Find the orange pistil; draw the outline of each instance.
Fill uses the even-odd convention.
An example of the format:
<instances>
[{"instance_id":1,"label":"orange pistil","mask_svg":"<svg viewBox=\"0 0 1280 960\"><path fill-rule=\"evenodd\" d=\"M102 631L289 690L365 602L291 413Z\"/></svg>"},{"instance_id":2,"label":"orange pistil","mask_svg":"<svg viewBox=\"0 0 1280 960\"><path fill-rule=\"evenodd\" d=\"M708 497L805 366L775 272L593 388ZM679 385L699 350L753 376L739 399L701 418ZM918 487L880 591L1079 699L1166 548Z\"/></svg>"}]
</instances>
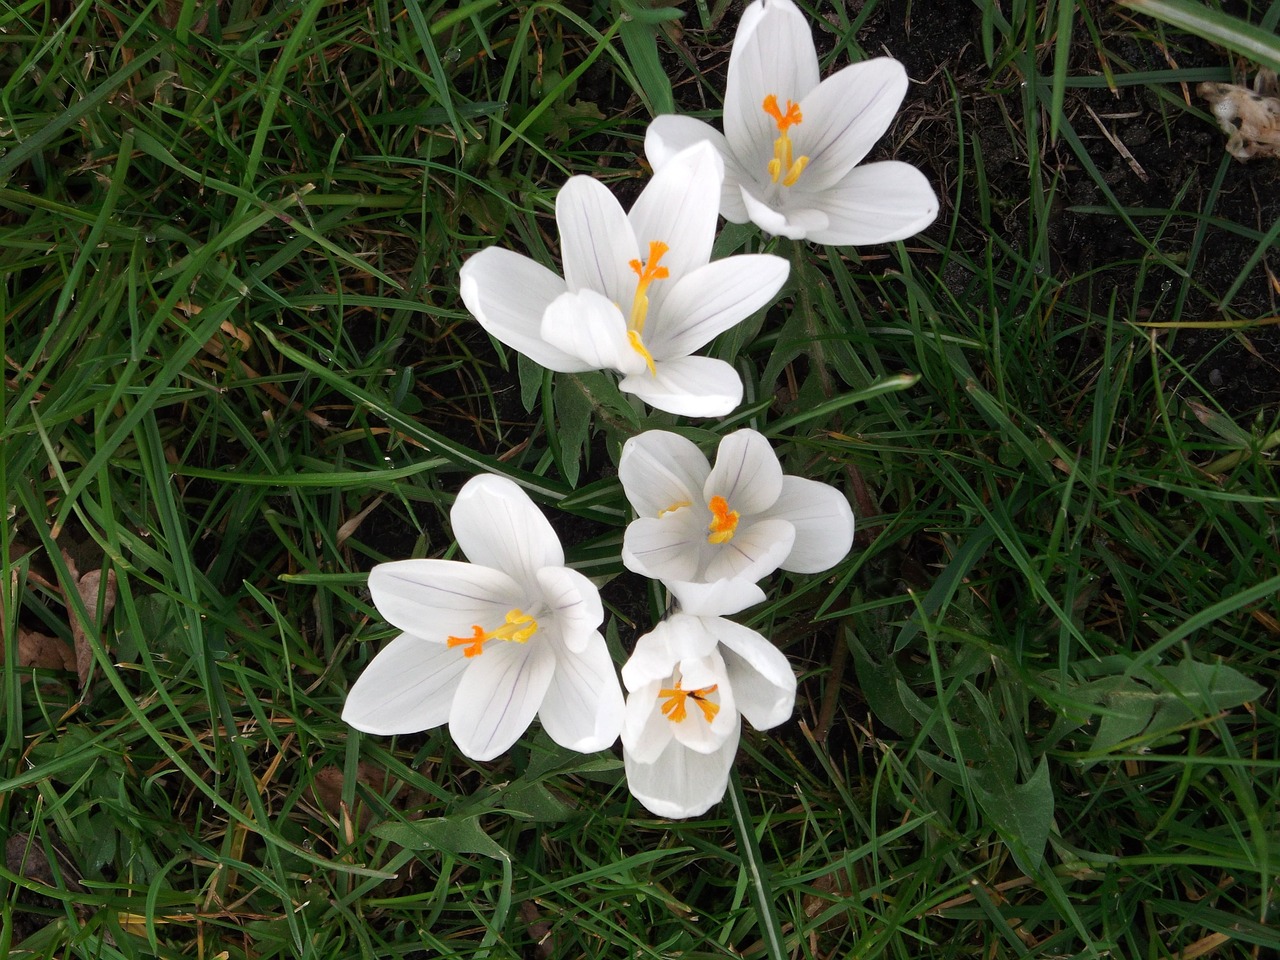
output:
<instances>
[{"instance_id":1,"label":"orange pistil","mask_svg":"<svg viewBox=\"0 0 1280 960\"><path fill-rule=\"evenodd\" d=\"M720 709L720 705L705 699L718 689L718 684L689 691L682 690L681 685L677 680L673 688L664 688L659 691L659 697L664 699L660 711L670 720L677 723L685 720L687 716L687 700L691 698L701 710L705 719L709 723L713 721Z\"/></svg>"},{"instance_id":2,"label":"orange pistil","mask_svg":"<svg viewBox=\"0 0 1280 960\"><path fill-rule=\"evenodd\" d=\"M470 658L480 655L483 651L483 643L495 639L521 643L527 642L538 629L537 621L517 608L512 608L506 615L504 624L493 631L486 631L479 625L472 625L472 636L468 637L449 636L446 643L449 648L464 646L464 656Z\"/></svg>"},{"instance_id":3,"label":"orange pistil","mask_svg":"<svg viewBox=\"0 0 1280 960\"><path fill-rule=\"evenodd\" d=\"M730 510L727 501L722 496L716 495L711 498L708 505L713 515L713 519L709 525L708 542L712 544L721 544L730 541L734 535L739 522L740 516L738 512Z\"/></svg>"},{"instance_id":4,"label":"orange pistil","mask_svg":"<svg viewBox=\"0 0 1280 960\"><path fill-rule=\"evenodd\" d=\"M656 368L653 358L643 343L642 336L649 306L648 288L653 281L669 278L669 269L660 263L661 259L669 250L669 245L660 241L651 241L649 245L649 255L647 261L643 263L637 259L629 260L629 265L639 278L628 322L628 339L631 346L645 361L651 375L656 376Z\"/></svg>"},{"instance_id":5,"label":"orange pistil","mask_svg":"<svg viewBox=\"0 0 1280 960\"><path fill-rule=\"evenodd\" d=\"M783 186L790 187L797 181L809 162L808 156L793 158L793 146L788 131L790 127L800 124L804 120L798 103L788 100L785 113L780 109L776 95L770 94L763 101L762 108L776 123L779 133L778 138L774 142L774 155L768 164L771 180L776 183L781 179Z\"/></svg>"}]
</instances>

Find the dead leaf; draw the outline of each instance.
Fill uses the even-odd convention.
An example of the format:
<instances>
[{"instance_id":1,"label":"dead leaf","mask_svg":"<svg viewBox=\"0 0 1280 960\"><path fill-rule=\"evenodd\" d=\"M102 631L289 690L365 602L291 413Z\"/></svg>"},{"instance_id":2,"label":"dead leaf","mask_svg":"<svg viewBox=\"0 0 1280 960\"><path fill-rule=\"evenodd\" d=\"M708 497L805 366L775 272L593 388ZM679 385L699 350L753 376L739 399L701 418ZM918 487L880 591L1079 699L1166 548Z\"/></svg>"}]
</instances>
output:
<instances>
[{"instance_id":1,"label":"dead leaf","mask_svg":"<svg viewBox=\"0 0 1280 960\"><path fill-rule=\"evenodd\" d=\"M18 666L67 671L71 672L76 670L76 661L70 646L61 639L31 630L18 625L17 632L17 650Z\"/></svg>"},{"instance_id":2,"label":"dead leaf","mask_svg":"<svg viewBox=\"0 0 1280 960\"><path fill-rule=\"evenodd\" d=\"M82 693L86 687L93 662L93 650L89 639L90 635L102 636L102 628L113 609L117 598L117 583L114 571L107 570L104 582L103 569L92 570L81 576L72 556L64 549L62 553L70 574L75 580L77 592L90 616L96 618L101 608L101 623L82 624L72 604L67 604L68 615L73 634L76 668Z\"/></svg>"}]
</instances>

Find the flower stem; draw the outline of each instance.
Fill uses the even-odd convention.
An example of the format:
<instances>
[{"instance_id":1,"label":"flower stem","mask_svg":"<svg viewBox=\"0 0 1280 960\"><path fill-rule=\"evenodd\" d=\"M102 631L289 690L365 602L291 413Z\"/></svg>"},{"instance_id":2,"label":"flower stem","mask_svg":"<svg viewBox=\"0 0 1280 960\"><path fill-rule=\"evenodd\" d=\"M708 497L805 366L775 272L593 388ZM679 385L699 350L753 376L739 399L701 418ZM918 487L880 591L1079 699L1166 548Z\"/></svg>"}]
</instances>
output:
<instances>
[{"instance_id":1,"label":"flower stem","mask_svg":"<svg viewBox=\"0 0 1280 960\"><path fill-rule=\"evenodd\" d=\"M728 795L733 815L733 821L743 865L748 871L750 892L756 908L758 925L770 960L787 960L788 956L780 923L774 908L775 899L770 884L768 874L747 806L737 766L731 769Z\"/></svg>"}]
</instances>

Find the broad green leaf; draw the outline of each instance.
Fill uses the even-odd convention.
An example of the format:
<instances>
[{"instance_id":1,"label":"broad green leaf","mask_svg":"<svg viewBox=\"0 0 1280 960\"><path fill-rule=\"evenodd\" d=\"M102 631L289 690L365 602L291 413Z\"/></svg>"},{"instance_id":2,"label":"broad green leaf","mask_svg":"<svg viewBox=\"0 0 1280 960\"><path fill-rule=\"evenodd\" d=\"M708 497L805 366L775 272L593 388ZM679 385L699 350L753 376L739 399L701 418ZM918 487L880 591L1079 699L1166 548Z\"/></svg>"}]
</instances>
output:
<instances>
[{"instance_id":1,"label":"broad green leaf","mask_svg":"<svg viewBox=\"0 0 1280 960\"><path fill-rule=\"evenodd\" d=\"M380 824L371 831L376 836L410 850L435 850L453 855L475 854L510 863L511 858L508 852L489 837L483 830L476 817L461 818L432 818L409 822L389 822Z\"/></svg>"}]
</instances>

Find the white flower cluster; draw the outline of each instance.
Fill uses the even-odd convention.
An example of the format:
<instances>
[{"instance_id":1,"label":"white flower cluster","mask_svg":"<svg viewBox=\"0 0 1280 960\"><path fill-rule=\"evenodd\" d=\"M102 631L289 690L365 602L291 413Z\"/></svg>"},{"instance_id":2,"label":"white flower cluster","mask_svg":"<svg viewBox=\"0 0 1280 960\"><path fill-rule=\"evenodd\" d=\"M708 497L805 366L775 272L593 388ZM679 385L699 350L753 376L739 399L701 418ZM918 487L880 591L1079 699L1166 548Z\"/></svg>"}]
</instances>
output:
<instances>
[{"instance_id":1,"label":"white flower cluster","mask_svg":"<svg viewBox=\"0 0 1280 960\"><path fill-rule=\"evenodd\" d=\"M386 735L426 730L446 723L461 752L475 760L491 760L512 746L536 716L553 741L585 753L608 748L621 736L629 788L652 813L669 817L698 816L722 799L745 719L760 731L785 722L793 710L797 680L783 654L758 632L725 618L765 599L758 582L778 570L815 574L836 565L852 547L854 518L845 496L826 484L785 474L766 437L750 429L724 435L713 466L693 442L676 433L650 429L626 441L618 465L619 480L636 517L626 528L621 558L628 569L662 582L679 608L641 637L621 672L626 700L600 630L605 612L595 584L566 565L563 550L548 520L513 481L490 474L466 482L450 512L454 535L468 562L424 559L380 564L370 574L369 587L379 612L402 633L376 656L351 689L342 717L359 730ZM757 0L745 10L730 57L723 134L692 117L660 116L650 125L644 149L656 173L628 213L599 181L572 177L556 197L563 277L520 254L494 247L474 255L461 268L461 297L491 335L553 371L615 370L621 387L657 409L683 416L723 417L740 404L744 388L733 366L694 352L774 299L788 277L788 262L768 253L711 260L717 217L755 223L768 233L832 244L874 243L906 238L933 221L938 201L923 175L904 163L859 164L888 126L907 88L902 65L886 58L855 64L820 82L812 36L792 0Z\"/></svg>"}]
</instances>

